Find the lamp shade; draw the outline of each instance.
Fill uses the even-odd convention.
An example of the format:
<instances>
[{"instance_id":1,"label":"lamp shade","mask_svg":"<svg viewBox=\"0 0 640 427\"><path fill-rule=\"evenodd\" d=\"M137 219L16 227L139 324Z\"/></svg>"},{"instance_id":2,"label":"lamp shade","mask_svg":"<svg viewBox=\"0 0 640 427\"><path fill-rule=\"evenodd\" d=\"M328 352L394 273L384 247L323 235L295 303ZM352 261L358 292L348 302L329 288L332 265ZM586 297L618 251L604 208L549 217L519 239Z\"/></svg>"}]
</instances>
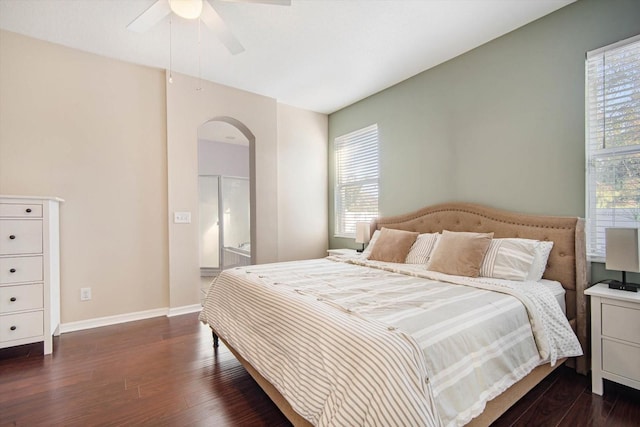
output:
<instances>
[{"instance_id":1,"label":"lamp shade","mask_svg":"<svg viewBox=\"0 0 640 427\"><path fill-rule=\"evenodd\" d=\"M640 272L640 247L639 232L638 228L608 228L605 230L606 236L606 254L605 259L606 265L606 269L611 270L630 272Z\"/></svg>"},{"instance_id":2,"label":"lamp shade","mask_svg":"<svg viewBox=\"0 0 640 427\"><path fill-rule=\"evenodd\" d=\"M370 241L370 224L366 222L356 222L356 236L355 243L365 244Z\"/></svg>"},{"instance_id":3,"label":"lamp shade","mask_svg":"<svg viewBox=\"0 0 640 427\"><path fill-rule=\"evenodd\" d=\"M173 12L179 16L186 19L195 19L199 17L202 11L203 5L203 0L169 0L170 7Z\"/></svg>"}]
</instances>

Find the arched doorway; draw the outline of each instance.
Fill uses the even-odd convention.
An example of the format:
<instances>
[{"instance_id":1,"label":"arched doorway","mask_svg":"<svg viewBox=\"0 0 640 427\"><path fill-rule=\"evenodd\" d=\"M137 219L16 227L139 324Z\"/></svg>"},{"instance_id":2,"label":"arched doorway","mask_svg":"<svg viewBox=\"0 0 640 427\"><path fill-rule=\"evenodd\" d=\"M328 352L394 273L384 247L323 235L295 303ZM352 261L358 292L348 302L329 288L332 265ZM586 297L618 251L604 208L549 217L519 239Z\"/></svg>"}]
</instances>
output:
<instances>
[{"instance_id":1,"label":"arched doorway","mask_svg":"<svg viewBox=\"0 0 640 427\"><path fill-rule=\"evenodd\" d=\"M222 269L254 264L255 258L255 137L245 125L232 117L216 117L202 124L198 129L198 184L199 206L200 260L201 276L216 276Z\"/></svg>"}]
</instances>

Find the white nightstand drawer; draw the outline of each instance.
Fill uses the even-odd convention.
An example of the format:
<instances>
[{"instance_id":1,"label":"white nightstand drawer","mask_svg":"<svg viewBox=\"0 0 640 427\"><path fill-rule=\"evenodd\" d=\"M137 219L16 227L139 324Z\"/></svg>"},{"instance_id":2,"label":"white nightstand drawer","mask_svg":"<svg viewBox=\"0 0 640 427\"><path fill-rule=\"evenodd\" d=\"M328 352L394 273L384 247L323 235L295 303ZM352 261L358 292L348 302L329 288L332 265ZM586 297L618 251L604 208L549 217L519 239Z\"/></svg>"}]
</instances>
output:
<instances>
[{"instance_id":1,"label":"white nightstand drawer","mask_svg":"<svg viewBox=\"0 0 640 427\"><path fill-rule=\"evenodd\" d=\"M607 303L602 303L602 318L608 320L602 324L602 335L640 344L640 309L624 307ZM638 366L640 366L640 359L638 359Z\"/></svg>"},{"instance_id":2,"label":"white nightstand drawer","mask_svg":"<svg viewBox=\"0 0 640 427\"><path fill-rule=\"evenodd\" d=\"M24 217L30 217L41 218L43 211L42 205L34 204L12 204L0 203L0 218L7 217L17 218Z\"/></svg>"},{"instance_id":3,"label":"white nightstand drawer","mask_svg":"<svg viewBox=\"0 0 640 427\"><path fill-rule=\"evenodd\" d=\"M43 286L40 282L36 284L6 286L0 287L0 314L2 314L26 310L39 309L43 309Z\"/></svg>"},{"instance_id":4,"label":"white nightstand drawer","mask_svg":"<svg viewBox=\"0 0 640 427\"><path fill-rule=\"evenodd\" d=\"M640 347L603 339L602 344L602 370L636 381L640 381Z\"/></svg>"},{"instance_id":5,"label":"white nightstand drawer","mask_svg":"<svg viewBox=\"0 0 640 427\"><path fill-rule=\"evenodd\" d=\"M17 340L31 337L35 337L43 335L44 328L43 325L43 312L40 311L26 313L5 315L0 316L0 343L4 342Z\"/></svg>"},{"instance_id":6,"label":"white nightstand drawer","mask_svg":"<svg viewBox=\"0 0 640 427\"><path fill-rule=\"evenodd\" d=\"M43 246L42 237L42 233L43 229L41 220L3 220L0 220L0 255L26 254L37 253L42 253Z\"/></svg>"},{"instance_id":7,"label":"white nightstand drawer","mask_svg":"<svg viewBox=\"0 0 640 427\"><path fill-rule=\"evenodd\" d=\"M12 257L0 258L0 284L19 283L26 282L43 281L43 256L26 256L24 257Z\"/></svg>"}]
</instances>

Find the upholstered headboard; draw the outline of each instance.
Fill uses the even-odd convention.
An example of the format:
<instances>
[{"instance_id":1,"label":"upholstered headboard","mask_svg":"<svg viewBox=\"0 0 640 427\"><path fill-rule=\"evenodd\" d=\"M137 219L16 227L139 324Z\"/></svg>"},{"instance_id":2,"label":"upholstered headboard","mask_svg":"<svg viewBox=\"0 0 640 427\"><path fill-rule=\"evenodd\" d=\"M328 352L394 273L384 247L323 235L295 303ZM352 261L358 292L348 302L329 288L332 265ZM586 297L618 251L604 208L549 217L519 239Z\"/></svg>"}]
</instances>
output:
<instances>
[{"instance_id":1,"label":"upholstered headboard","mask_svg":"<svg viewBox=\"0 0 640 427\"><path fill-rule=\"evenodd\" d=\"M493 232L496 238L514 237L553 241L554 245L543 277L560 282L566 291L567 316L575 330L586 355L587 352L587 315L584 291L587 286L585 237L583 220L576 217L568 217L529 215L500 210L479 205L466 203L446 203L423 208L414 212L397 216L378 218L371 223L372 232L383 227L427 233L441 232L445 230L454 231ZM578 358L576 367L579 372L587 373L587 358Z\"/></svg>"}]
</instances>

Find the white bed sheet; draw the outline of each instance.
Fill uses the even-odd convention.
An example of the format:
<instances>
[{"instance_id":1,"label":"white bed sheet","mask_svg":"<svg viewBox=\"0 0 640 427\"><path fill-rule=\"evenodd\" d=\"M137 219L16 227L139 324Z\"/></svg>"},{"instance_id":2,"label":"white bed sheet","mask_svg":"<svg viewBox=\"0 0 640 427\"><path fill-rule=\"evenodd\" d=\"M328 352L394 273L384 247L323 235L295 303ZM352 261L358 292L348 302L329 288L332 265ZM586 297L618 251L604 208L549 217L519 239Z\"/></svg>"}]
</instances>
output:
<instances>
[{"instance_id":1,"label":"white bed sheet","mask_svg":"<svg viewBox=\"0 0 640 427\"><path fill-rule=\"evenodd\" d=\"M561 308L562 312L566 315L566 303L565 299L566 291L559 282L545 279L541 279L538 283L546 288L553 294Z\"/></svg>"}]
</instances>

